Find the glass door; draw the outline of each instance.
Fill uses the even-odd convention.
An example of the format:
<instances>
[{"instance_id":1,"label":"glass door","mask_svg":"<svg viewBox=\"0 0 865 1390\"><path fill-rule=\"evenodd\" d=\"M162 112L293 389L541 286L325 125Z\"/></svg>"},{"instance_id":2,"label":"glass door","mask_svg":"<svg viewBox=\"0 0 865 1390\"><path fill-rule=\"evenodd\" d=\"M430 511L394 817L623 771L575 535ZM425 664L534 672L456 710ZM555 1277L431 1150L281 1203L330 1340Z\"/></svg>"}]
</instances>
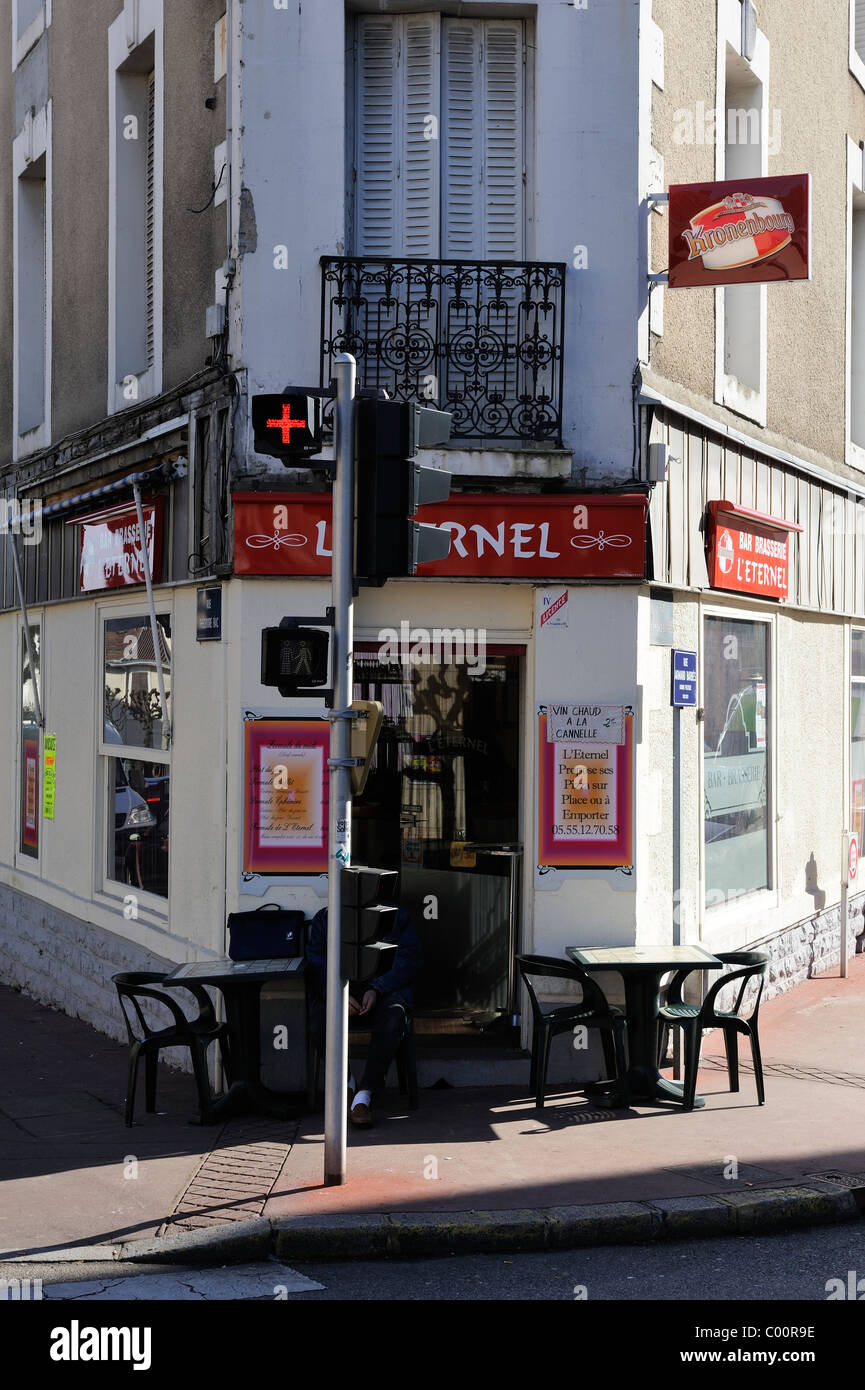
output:
<instances>
[{"instance_id":1,"label":"glass door","mask_svg":"<svg viewBox=\"0 0 865 1390\"><path fill-rule=\"evenodd\" d=\"M382 701L384 724L365 791L353 801L352 860L400 871L399 901L412 915L424 948L425 969L415 991L418 1017L440 1020L418 1031L468 1035L508 1017L513 1006L513 962L519 906L520 847L518 841L521 651L500 647L490 649L474 664L443 659L400 664L385 658L380 647L365 647L355 653L355 697Z\"/></svg>"}]
</instances>

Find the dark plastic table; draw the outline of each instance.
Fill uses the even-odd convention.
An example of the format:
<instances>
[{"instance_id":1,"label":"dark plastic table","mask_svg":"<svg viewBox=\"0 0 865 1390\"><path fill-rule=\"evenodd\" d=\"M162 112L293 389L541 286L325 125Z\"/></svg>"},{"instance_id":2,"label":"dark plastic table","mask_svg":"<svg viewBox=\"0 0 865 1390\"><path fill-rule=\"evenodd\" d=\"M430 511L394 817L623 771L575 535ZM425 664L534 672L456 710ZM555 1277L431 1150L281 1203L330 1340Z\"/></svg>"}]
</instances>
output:
<instances>
[{"instance_id":1,"label":"dark plastic table","mask_svg":"<svg viewBox=\"0 0 865 1390\"><path fill-rule=\"evenodd\" d=\"M262 1085L260 1078L261 1059L260 1040L260 989L263 984L305 975L306 960L297 958L244 961L222 960L186 963L167 975L161 984L167 986L195 983L217 987L224 996L227 1022L230 1032L232 1082L227 1092L212 1099L202 1115L201 1124L214 1124L239 1114L257 1113L280 1119L295 1118L304 1112L302 1105L289 1103L277 1093Z\"/></svg>"},{"instance_id":2,"label":"dark plastic table","mask_svg":"<svg viewBox=\"0 0 865 1390\"><path fill-rule=\"evenodd\" d=\"M632 1099L644 1102L664 1102L683 1103L683 1083L666 1080L660 1073L657 1063L660 978L669 970L702 969L721 969L724 963L697 945L601 948L566 948L565 954L574 963L588 971L615 971L622 976L625 989L629 1068L628 1079ZM622 1103L612 1083L599 1083L586 1088L587 1093L601 1105L617 1106ZM694 1102L695 1107L705 1106L705 1098L697 1095Z\"/></svg>"}]
</instances>

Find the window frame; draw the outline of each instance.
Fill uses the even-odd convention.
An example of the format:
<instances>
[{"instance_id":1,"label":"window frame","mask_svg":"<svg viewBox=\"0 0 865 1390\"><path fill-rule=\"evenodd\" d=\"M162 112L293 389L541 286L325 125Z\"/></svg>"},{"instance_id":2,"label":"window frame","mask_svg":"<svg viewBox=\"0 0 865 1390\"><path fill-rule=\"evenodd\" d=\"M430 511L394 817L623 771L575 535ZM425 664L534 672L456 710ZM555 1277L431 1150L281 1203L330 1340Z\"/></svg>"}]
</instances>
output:
<instances>
[{"instance_id":1,"label":"window frame","mask_svg":"<svg viewBox=\"0 0 865 1390\"><path fill-rule=\"evenodd\" d=\"M512 14L501 8L494 14L475 15L472 9L465 15L425 8L416 12L356 11L347 15L346 32L345 112L346 130L345 155L345 209L347 254L362 259L381 259L376 254L358 251L358 175L360 127L358 119L359 64L361 24L364 19L389 19L392 23L429 14L438 16L440 22L437 37L437 76L438 164L433 195L438 209L436 229L438 255L414 259L459 260L466 257L444 256L445 170L444 132L446 123L444 108L445 88L445 53L444 24L450 21L472 23L498 22L519 23L522 27L522 141L523 181L522 216L518 234L524 249L516 262L530 262L536 258L535 210L536 50L535 20L523 13ZM493 262L509 258L493 255L470 257ZM389 255L398 260L413 258L391 251Z\"/></svg>"},{"instance_id":2,"label":"window frame","mask_svg":"<svg viewBox=\"0 0 865 1390\"><path fill-rule=\"evenodd\" d=\"M162 392L163 383L164 285L164 31L163 0L138 0L134 8L125 8L108 29L109 67L109 157L108 358L107 413L111 415ZM152 331L152 359L143 372L135 373L136 394L131 397L124 395L126 380L118 381L119 334L118 287L122 279L119 263L119 224L120 208L118 154L118 122L123 120L121 83L129 73L126 64L152 39L153 45L153 210L152 279L153 307L152 322L147 314L142 329L146 341Z\"/></svg>"},{"instance_id":3,"label":"window frame","mask_svg":"<svg viewBox=\"0 0 865 1390\"><path fill-rule=\"evenodd\" d=\"M853 245L853 227L856 202L860 203L865 213L865 151L847 136L846 276L845 309L845 462L850 466L865 471L865 437L861 445L852 438L852 404L854 388L853 373L853 348L852 325L854 264ZM863 295L865 295L865 254L863 254L861 270ZM860 389L865 395L865 363L864 361ZM865 79L865 64L863 64L863 79Z\"/></svg>"},{"instance_id":4,"label":"window frame","mask_svg":"<svg viewBox=\"0 0 865 1390\"><path fill-rule=\"evenodd\" d=\"M865 674L858 676L853 673L853 636L860 633L865 639L865 624L859 625L855 621L848 626L848 636L845 645L846 682L848 691L845 719L847 726L847 736L845 742L845 764L844 789L845 812L844 821L849 830L858 834L858 839L860 859L865 845L865 811L863 811L863 825L861 833L856 832L854 818L856 809L853 799L853 744L852 699L854 688L858 685L865 697Z\"/></svg>"},{"instance_id":5,"label":"window frame","mask_svg":"<svg viewBox=\"0 0 865 1390\"><path fill-rule=\"evenodd\" d=\"M19 31L19 0L12 0L12 44L11 48L12 62L12 71L15 72L51 25L53 0L44 0L37 15L24 29Z\"/></svg>"},{"instance_id":6,"label":"window frame","mask_svg":"<svg viewBox=\"0 0 865 1390\"><path fill-rule=\"evenodd\" d=\"M849 20L849 39L848 62L849 72L865 91L865 57L861 56L856 46L856 0L849 0L848 16Z\"/></svg>"},{"instance_id":7,"label":"window frame","mask_svg":"<svg viewBox=\"0 0 865 1390\"><path fill-rule=\"evenodd\" d=\"M172 748L148 748L135 744L119 744L106 741L104 735L104 660L106 623L113 620L144 618L144 625L149 626L150 618L140 596L138 600L127 600L120 604L99 604L96 608L96 744L96 830L94 848L94 893L115 900L121 910L132 888L110 875L109 849L111 833L110 817L114 814L114 784L111 776L113 760L117 758L133 761L161 764L172 773ZM171 861L169 853L168 891L164 897L140 888L134 888L134 894L140 905L149 912L164 917L168 915L171 887ZM168 619L174 634L174 604L157 597L156 617ZM172 680L171 700L173 709L174 688Z\"/></svg>"},{"instance_id":8,"label":"window frame","mask_svg":"<svg viewBox=\"0 0 865 1390\"><path fill-rule=\"evenodd\" d=\"M742 0L718 0L716 27L716 114L715 179L722 182L726 176L727 110L727 54L729 49L749 68L755 83L761 86L761 135L768 131L770 58L768 38L758 27L753 55L750 62L742 54ZM768 308L767 285L763 283L755 287L759 289L760 387L755 391L726 372L726 289L722 287L715 289L715 367L714 398L717 403L765 428L767 420L768 346ZM765 138L761 138L761 178L768 175L768 146Z\"/></svg>"},{"instance_id":9,"label":"window frame","mask_svg":"<svg viewBox=\"0 0 865 1390\"><path fill-rule=\"evenodd\" d=\"M13 461L50 446L51 440L52 369L53 349L53 211L52 188L53 179L52 134L53 105L50 99L36 114L28 115L13 142L13 328L12 439ZM30 167L43 157L45 161L45 250L44 273L43 417L41 423L19 434L19 405L21 329L20 222L21 183Z\"/></svg>"},{"instance_id":10,"label":"window frame","mask_svg":"<svg viewBox=\"0 0 865 1390\"><path fill-rule=\"evenodd\" d=\"M705 739L701 736L698 740L698 771L700 798L698 913L701 940L707 930L726 929L741 920L746 921L753 917L755 903L762 906L779 906L778 836L776 832L777 778L779 727L777 692L777 614L739 604L731 606L710 603L700 605L698 642L699 706L705 710L706 618L763 623L767 631L767 651L769 667L767 686L767 885L710 905L706 904L705 775Z\"/></svg>"}]
</instances>

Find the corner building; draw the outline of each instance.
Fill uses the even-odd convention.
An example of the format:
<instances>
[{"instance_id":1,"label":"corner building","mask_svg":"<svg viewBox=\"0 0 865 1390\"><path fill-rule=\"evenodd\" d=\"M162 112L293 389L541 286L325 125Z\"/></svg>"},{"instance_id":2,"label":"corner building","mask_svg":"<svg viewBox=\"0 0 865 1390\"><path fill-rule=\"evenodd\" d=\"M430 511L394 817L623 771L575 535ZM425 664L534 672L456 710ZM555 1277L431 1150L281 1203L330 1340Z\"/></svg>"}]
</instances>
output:
<instances>
[{"instance_id":1,"label":"corner building","mask_svg":"<svg viewBox=\"0 0 865 1390\"><path fill-rule=\"evenodd\" d=\"M22 524L0 540L0 703L10 755L0 813L0 915L5 979L119 1036L111 973L223 953L227 913L273 901L313 914L327 899L319 858L284 845L255 788L269 741L321 768L322 700L284 700L260 682L261 631L289 615L322 615L329 602L330 498L327 472L287 467L253 449L250 399L296 387L327 392L337 352L353 353L362 385L453 411L452 443L418 460L453 473L451 497L423 518L451 530L451 554L414 578L361 589L355 605L355 693L383 702L384 726L368 785L353 807L352 860L396 869L425 946L426 968L417 1006L423 1080L522 1079L529 1026L513 959L520 950L559 955L565 946L700 941L711 950L766 944L776 992L838 959L841 832L864 829L865 767L858 713L865 674L865 355L862 348L865 50L853 3L692 0L624 0L412 6L96 0L73 19L60 0L0 0L0 148L7 151L0 220L12 256L0 269L0 469ZM813 277L802 283L666 289L668 184L810 173ZM672 651L696 653L696 706L673 715ZM56 740L53 814L45 815L46 738ZM748 572L747 588L730 588L726 535ZM561 1043L560 1074L593 1066ZM848 903L851 950L863 906L853 889ZM803 83L822 113L818 123L803 108ZM23 527L38 502L41 540Z\"/></svg>"}]
</instances>

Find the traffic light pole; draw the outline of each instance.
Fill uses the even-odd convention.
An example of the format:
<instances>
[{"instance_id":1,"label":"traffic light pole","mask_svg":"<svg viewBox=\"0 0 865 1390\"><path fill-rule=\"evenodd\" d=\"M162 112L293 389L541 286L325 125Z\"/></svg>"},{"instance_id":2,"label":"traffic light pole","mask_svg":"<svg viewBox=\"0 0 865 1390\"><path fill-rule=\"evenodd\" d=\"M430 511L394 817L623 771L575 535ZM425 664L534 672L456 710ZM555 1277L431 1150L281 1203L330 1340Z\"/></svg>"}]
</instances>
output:
<instances>
[{"instance_id":1,"label":"traffic light pole","mask_svg":"<svg viewBox=\"0 0 865 1390\"><path fill-rule=\"evenodd\" d=\"M325 1186L342 1185L346 1179L348 996L348 983L341 976L341 871L351 860L350 748L351 708L353 688L353 588L355 420L356 361L350 354L338 354L334 360L336 375L336 474L333 487L332 604L334 611L334 662L329 771L329 827L325 1100Z\"/></svg>"}]
</instances>

